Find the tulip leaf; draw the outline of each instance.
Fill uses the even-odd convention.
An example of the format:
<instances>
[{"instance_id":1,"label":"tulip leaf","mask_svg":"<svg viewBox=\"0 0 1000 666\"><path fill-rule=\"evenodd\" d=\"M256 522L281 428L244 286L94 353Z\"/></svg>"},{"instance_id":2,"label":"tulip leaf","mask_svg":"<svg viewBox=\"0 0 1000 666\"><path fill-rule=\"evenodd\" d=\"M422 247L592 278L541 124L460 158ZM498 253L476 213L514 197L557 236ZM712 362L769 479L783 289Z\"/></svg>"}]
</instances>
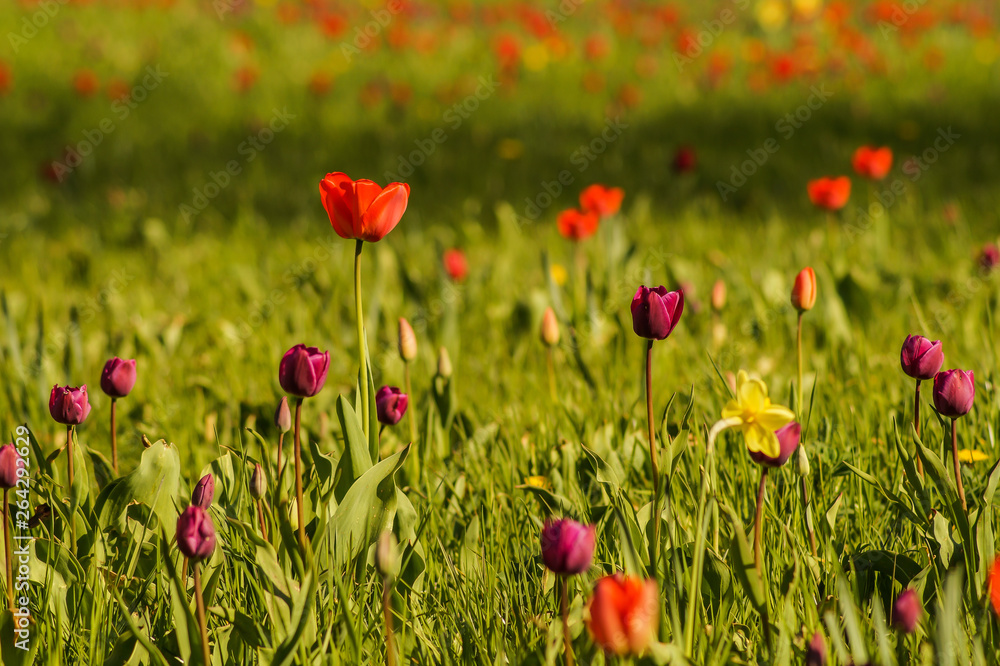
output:
<instances>
[{"instance_id":1,"label":"tulip leaf","mask_svg":"<svg viewBox=\"0 0 1000 666\"><path fill-rule=\"evenodd\" d=\"M0 663L12 666L28 666L34 663L34 658L41 638L38 626L33 618L29 619L29 626L25 629L20 629L12 611L4 609L0 615L0 658Z\"/></svg>"},{"instance_id":2,"label":"tulip leaf","mask_svg":"<svg viewBox=\"0 0 1000 666\"><path fill-rule=\"evenodd\" d=\"M180 462L176 447L160 440L144 450L138 467L131 473L106 485L95 503L95 512L99 517L99 525L106 527L113 524L123 533L126 508L130 503L140 502L150 507L156 515L168 538L172 538L176 528L177 512L174 499L179 497L180 485Z\"/></svg>"},{"instance_id":3,"label":"tulip leaf","mask_svg":"<svg viewBox=\"0 0 1000 666\"><path fill-rule=\"evenodd\" d=\"M755 565L753 551L744 531L741 520L734 510L726 504L719 503L720 507L729 521L733 532L733 543L730 549L733 571L740 582L754 607L763 619L767 616L766 599L763 581Z\"/></svg>"},{"instance_id":4,"label":"tulip leaf","mask_svg":"<svg viewBox=\"0 0 1000 666\"><path fill-rule=\"evenodd\" d=\"M335 494L336 500L341 501L353 483L372 467L372 460L369 448L361 428L358 416L347 399L339 395L336 406L337 415L341 425L345 445L344 452L340 459L337 472L339 479Z\"/></svg>"},{"instance_id":5,"label":"tulip leaf","mask_svg":"<svg viewBox=\"0 0 1000 666\"><path fill-rule=\"evenodd\" d=\"M915 524L922 527L926 522L912 510L909 505L905 502L895 493L883 487L881 483L873 476L864 472L858 468L845 461L840 464L845 468L849 470L861 479L873 486L882 496L892 504L904 515Z\"/></svg>"},{"instance_id":6,"label":"tulip leaf","mask_svg":"<svg viewBox=\"0 0 1000 666\"><path fill-rule=\"evenodd\" d=\"M536 497L543 509L544 514L548 516L561 513L572 512L574 508L572 502L564 496L555 493L543 487L527 484L514 486L517 489L527 491Z\"/></svg>"}]
</instances>

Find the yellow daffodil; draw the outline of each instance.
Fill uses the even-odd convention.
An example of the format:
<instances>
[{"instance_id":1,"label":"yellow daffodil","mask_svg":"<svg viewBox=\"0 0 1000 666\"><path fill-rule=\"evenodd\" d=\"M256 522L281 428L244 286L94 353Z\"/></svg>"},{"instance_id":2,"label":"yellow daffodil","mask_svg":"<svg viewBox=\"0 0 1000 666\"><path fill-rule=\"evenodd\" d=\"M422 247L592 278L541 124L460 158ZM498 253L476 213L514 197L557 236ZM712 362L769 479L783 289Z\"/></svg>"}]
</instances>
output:
<instances>
[{"instance_id":1,"label":"yellow daffodil","mask_svg":"<svg viewBox=\"0 0 1000 666\"><path fill-rule=\"evenodd\" d=\"M551 489L551 484L545 476L530 476L525 479L525 485L548 490Z\"/></svg>"},{"instance_id":2,"label":"yellow daffodil","mask_svg":"<svg viewBox=\"0 0 1000 666\"><path fill-rule=\"evenodd\" d=\"M988 455L978 450L964 449L960 449L958 452L958 460L965 463L970 463L981 462L989 459Z\"/></svg>"},{"instance_id":3,"label":"yellow daffodil","mask_svg":"<svg viewBox=\"0 0 1000 666\"><path fill-rule=\"evenodd\" d=\"M786 407L773 404L768 396L767 387L761 380L750 378L744 370L740 370L737 376L735 398L729 401L722 411L722 420L715 424L709 437L711 443L723 429L736 428L742 431L747 448L751 452L759 453L775 459L780 453L780 444L774 432L794 420L795 414Z\"/></svg>"}]
</instances>

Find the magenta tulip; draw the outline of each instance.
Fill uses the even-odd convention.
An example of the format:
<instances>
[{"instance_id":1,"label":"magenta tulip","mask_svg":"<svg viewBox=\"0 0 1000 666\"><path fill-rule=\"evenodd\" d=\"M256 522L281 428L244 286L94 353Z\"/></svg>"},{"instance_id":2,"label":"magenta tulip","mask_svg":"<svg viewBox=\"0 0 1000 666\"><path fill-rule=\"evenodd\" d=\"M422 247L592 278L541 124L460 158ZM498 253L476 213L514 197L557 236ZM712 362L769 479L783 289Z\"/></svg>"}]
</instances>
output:
<instances>
[{"instance_id":1,"label":"magenta tulip","mask_svg":"<svg viewBox=\"0 0 1000 666\"><path fill-rule=\"evenodd\" d=\"M377 416L379 421L385 425L394 426L401 420L407 410L408 402L408 395L401 392L399 388L391 386L384 386L379 389L376 395Z\"/></svg>"},{"instance_id":2,"label":"magenta tulip","mask_svg":"<svg viewBox=\"0 0 1000 666\"><path fill-rule=\"evenodd\" d=\"M324 386L329 366L329 352L321 352L315 347L307 347L303 344L298 344L288 350L282 359L279 366L279 382L284 391L294 396L303 398L315 396Z\"/></svg>"},{"instance_id":3,"label":"magenta tulip","mask_svg":"<svg viewBox=\"0 0 1000 666\"><path fill-rule=\"evenodd\" d=\"M20 457L13 443L9 443L0 447L0 489L7 490L15 488L18 478L17 471L20 466L18 463Z\"/></svg>"},{"instance_id":4,"label":"magenta tulip","mask_svg":"<svg viewBox=\"0 0 1000 666\"><path fill-rule=\"evenodd\" d=\"M541 533L541 546L542 558L545 566L556 574L569 575L583 573L591 567L594 551L596 530L594 526L581 524L569 519L560 519L546 524Z\"/></svg>"},{"instance_id":5,"label":"magenta tulip","mask_svg":"<svg viewBox=\"0 0 1000 666\"><path fill-rule=\"evenodd\" d=\"M801 426L798 422L794 421L775 431L779 444L780 454L776 457L770 457L761 452L751 451L749 453L754 462L769 467L780 467L784 465L800 444Z\"/></svg>"},{"instance_id":6,"label":"magenta tulip","mask_svg":"<svg viewBox=\"0 0 1000 666\"><path fill-rule=\"evenodd\" d=\"M100 382L100 386L104 393L113 398L122 398L127 396L133 388L136 380L136 363L135 359L125 360L114 357L108 360L103 369Z\"/></svg>"},{"instance_id":7,"label":"magenta tulip","mask_svg":"<svg viewBox=\"0 0 1000 666\"><path fill-rule=\"evenodd\" d=\"M210 473L202 477L197 484L192 494L191 503L207 511L211 505L214 495L215 485L214 476Z\"/></svg>"},{"instance_id":8,"label":"magenta tulip","mask_svg":"<svg viewBox=\"0 0 1000 666\"><path fill-rule=\"evenodd\" d=\"M805 661L805 666L825 666L827 659L827 652L826 645L822 632L816 631L806 648Z\"/></svg>"},{"instance_id":9,"label":"magenta tulip","mask_svg":"<svg viewBox=\"0 0 1000 666\"><path fill-rule=\"evenodd\" d=\"M968 413L972 407L975 391L973 372L954 369L938 373L934 376L933 397L935 408L943 416L955 419Z\"/></svg>"},{"instance_id":10,"label":"magenta tulip","mask_svg":"<svg viewBox=\"0 0 1000 666\"><path fill-rule=\"evenodd\" d=\"M209 558L214 551L216 543L216 533L212 520L206 511L199 506L191 505L178 518L176 530L176 538L179 550L188 558L196 562Z\"/></svg>"},{"instance_id":11,"label":"magenta tulip","mask_svg":"<svg viewBox=\"0 0 1000 666\"><path fill-rule=\"evenodd\" d=\"M60 387L56 384L50 393L49 408L52 418L58 423L65 425L78 425L84 422L91 410L88 398L86 385L76 388L68 387Z\"/></svg>"},{"instance_id":12,"label":"magenta tulip","mask_svg":"<svg viewBox=\"0 0 1000 666\"><path fill-rule=\"evenodd\" d=\"M908 335L902 347L900 357L901 367L906 374L914 379L923 380L931 380L940 369L943 362L942 342L938 341L931 341L922 336Z\"/></svg>"},{"instance_id":13,"label":"magenta tulip","mask_svg":"<svg viewBox=\"0 0 1000 666\"><path fill-rule=\"evenodd\" d=\"M911 588L904 591L897 598L893 605L892 612L892 624L897 628L907 634L913 633L917 626L922 615L923 610L921 602L915 590Z\"/></svg>"},{"instance_id":14,"label":"magenta tulip","mask_svg":"<svg viewBox=\"0 0 1000 666\"><path fill-rule=\"evenodd\" d=\"M668 337L677 324L683 311L684 297L681 291L668 292L665 286L661 286L651 289L642 285L637 291L631 303L631 311L634 331L638 336L653 340L662 340Z\"/></svg>"}]
</instances>

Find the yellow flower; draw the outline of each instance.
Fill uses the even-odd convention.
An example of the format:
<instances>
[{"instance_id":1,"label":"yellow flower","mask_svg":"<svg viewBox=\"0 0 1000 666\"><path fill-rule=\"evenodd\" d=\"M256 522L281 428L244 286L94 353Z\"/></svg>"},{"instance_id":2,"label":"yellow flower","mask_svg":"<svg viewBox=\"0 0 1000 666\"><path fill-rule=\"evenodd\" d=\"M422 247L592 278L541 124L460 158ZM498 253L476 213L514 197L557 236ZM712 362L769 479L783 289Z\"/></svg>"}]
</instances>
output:
<instances>
[{"instance_id":1,"label":"yellow flower","mask_svg":"<svg viewBox=\"0 0 1000 666\"><path fill-rule=\"evenodd\" d=\"M550 273L552 278L556 285L561 287L565 285L568 279L568 274L566 268L560 264L555 263L550 266Z\"/></svg>"},{"instance_id":2,"label":"yellow flower","mask_svg":"<svg viewBox=\"0 0 1000 666\"><path fill-rule=\"evenodd\" d=\"M780 456L780 446L775 431L793 421L796 415L786 407L773 404L769 398L766 385L760 379L751 379L744 370L739 370L736 381L736 397L728 402L722 412L723 419L712 428L715 434L726 428L737 428L742 430L748 451L774 458Z\"/></svg>"},{"instance_id":3,"label":"yellow flower","mask_svg":"<svg viewBox=\"0 0 1000 666\"><path fill-rule=\"evenodd\" d=\"M551 489L551 484L545 476L530 476L525 479L525 485L545 489Z\"/></svg>"},{"instance_id":4,"label":"yellow flower","mask_svg":"<svg viewBox=\"0 0 1000 666\"><path fill-rule=\"evenodd\" d=\"M973 463L988 460L988 455L978 450L964 449L960 449L958 452L958 460L965 463Z\"/></svg>"}]
</instances>

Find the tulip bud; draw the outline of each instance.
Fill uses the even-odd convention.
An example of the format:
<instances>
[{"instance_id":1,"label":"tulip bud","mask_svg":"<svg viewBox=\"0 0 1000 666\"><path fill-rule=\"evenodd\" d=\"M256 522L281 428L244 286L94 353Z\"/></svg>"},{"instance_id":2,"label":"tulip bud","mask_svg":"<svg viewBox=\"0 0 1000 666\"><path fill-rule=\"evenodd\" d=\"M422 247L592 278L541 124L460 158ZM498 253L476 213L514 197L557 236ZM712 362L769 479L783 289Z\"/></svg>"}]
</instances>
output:
<instances>
[{"instance_id":1,"label":"tulip bud","mask_svg":"<svg viewBox=\"0 0 1000 666\"><path fill-rule=\"evenodd\" d=\"M813 309L816 300L817 288L815 273L811 267L806 267L797 275L791 293L791 303L799 312L803 312Z\"/></svg>"},{"instance_id":2,"label":"tulip bud","mask_svg":"<svg viewBox=\"0 0 1000 666\"><path fill-rule=\"evenodd\" d=\"M668 292L665 286L661 286L651 289L645 286L641 286L634 295L631 305L631 312L634 332L641 337L654 340L662 340L668 337L679 321L684 308L684 295L682 291Z\"/></svg>"},{"instance_id":3,"label":"tulip bud","mask_svg":"<svg viewBox=\"0 0 1000 666\"><path fill-rule=\"evenodd\" d=\"M754 462L769 467L780 467L784 465L799 446L801 431L801 425L793 421L774 432L779 442L779 455L772 458L759 451L750 451L749 453Z\"/></svg>"},{"instance_id":4,"label":"tulip bud","mask_svg":"<svg viewBox=\"0 0 1000 666\"><path fill-rule=\"evenodd\" d=\"M797 450L796 468L796 472L799 476L804 477L809 476L811 472L810 464L808 458L805 447L800 446Z\"/></svg>"},{"instance_id":5,"label":"tulip bud","mask_svg":"<svg viewBox=\"0 0 1000 666\"><path fill-rule=\"evenodd\" d=\"M922 336L908 335L902 346L900 356L901 367L908 376L920 380L928 380L933 378L939 371L943 363L942 343L938 341L933 342Z\"/></svg>"},{"instance_id":6,"label":"tulip bud","mask_svg":"<svg viewBox=\"0 0 1000 666\"><path fill-rule=\"evenodd\" d=\"M292 423L292 419L287 397L282 396L274 416L274 422L280 433L286 433L291 429Z\"/></svg>"},{"instance_id":7,"label":"tulip bud","mask_svg":"<svg viewBox=\"0 0 1000 666\"><path fill-rule=\"evenodd\" d=\"M213 523L207 512L200 507L192 505L183 512L178 519L176 531L176 538L179 550L187 557L193 561L199 561L209 558L214 551L216 543L216 535Z\"/></svg>"},{"instance_id":8,"label":"tulip bud","mask_svg":"<svg viewBox=\"0 0 1000 666\"><path fill-rule=\"evenodd\" d=\"M50 392L49 406L50 414L56 422L65 425L78 425L84 422L91 410L88 398L86 385L76 388L68 387L60 387L56 384Z\"/></svg>"},{"instance_id":9,"label":"tulip bud","mask_svg":"<svg viewBox=\"0 0 1000 666\"><path fill-rule=\"evenodd\" d=\"M399 563L397 542L395 537L391 531L385 530L381 535L377 543L375 553L375 567L379 574L385 578L395 578L399 572Z\"/></svg>"},{"instance_id":10,"label":"tulip bud","mask_svg":"<svg viewBox=\"0 0 1000 666\"><path fill-rule=\"evenodd\" d=\"M913 633L917 626L922 615L923 610L921 602L915 589L909 588L902 592L893 604L891 620L893 625L898 629L907 634Z\"/></svg>"},{"instance_id":11,"label":"tulip bud","mask_svg":"<svg viewBox=\"0 0 1000 666\"><path fill-rule=\"evenodd\" d=\"M446 348L440 347L437 368L437 374L446 379L451 377L453 370L449 355Z\"/></svg>"},{"instance_id":12,"label":"tulip bud","mask_svg":"<svg viewBox=\"0 0 1000 666\"><path fill-rule=\"evenodd\" d=\"M978 263L983 272L989 274L1000 262L1000 250L995 244L986 244L981 250L978 259Z\"/></svg>"},{"instance_id":13,"label":"tulip bud","mask_svg":"<svg viewBox=\"0 0 1000 666\"><path fill-rule=\"evenodd\" d=\"M211 505L214 495L215 484L213 475L210 473L202 477L197 484L192 494L191 503L207 511Z\"/></svg>"},{"instance_id":14,"label":"tulip bud","mask_svg":"<svg viewBox=\"0 0 1000 666\"><path fill-rule=\"evenodd\" d=\"M406 411L408 404L408 398L407 394L401 392L399 388L391 386L383 386L378 391L376 395L376 400L377 416L380 423L391 426L396 425L402 418Z\"/></svg>"},{"instance_id":15,"label":"tulip bud","mask_svg":"<svg viewBox=\"0 0 1000 666\"><path fill-rule=\"evenodd\" d=\"M122 398L128 395L134 386L136 379L136 360L123 360L117 357L112 357L105 365L102 371L100 386L104 393L113 398Z\"/></svg>"},{"instance_id":16,"label":"tulip bud","mask_svg":"<svg viewBox=\"0 0 1000 666\"><path fill-rule=\"evenodd\" d=\"M720 279L716 281L713 285L711 293L711 306L715 312L719 312L724 308L727 298L727 289L724 281Z\"/></svg>"},{"instance_id":17,"label":"tulip bud","mask_svg":"<svg viewBox=\"0 0 1000 666\"><path fill-rule=\"evenodd\" d=\"M597 580L589 606L589 618L588 627L596 643L609 652L618 655L637 655L643 653L653 639L658 619L658 593L656 580L644 580L618 574Z\"/></svg>"},{"instance_id":18,"label":"tulip bud","mask_svg":"<svg viewBox=\"0 0 1000 666\"><path fill-rule=\"evenodd\" d=\"M552 347L558 344L560 339L560 331L558 321L552 307L548 307L543 314L541 329L541 338L545 345Z\"/></svg>"},{"instance_id":19,"label":"tulip bud","mask_svg":"<svg viewBox=\"0 0 1000 666\"><path fill-rule=\"evenodd\" d=\"M13 443L9 443L0 447L0 489L7 490L15 488L18 477L17 472L19 467L18 463L20 457Z\"/></svg>"},{"instance_id":20,"label":"tulip bud","mask_svg":"<svg viewBox=\"0 0 1000 666\"><path fill-rule=\"evenodd\" d=\"M580 524L568 518L546 523L541 533L541 552L544 565L556 574L569 575L586 572L592 565L596 531L595 526Z\"/></svg>"},{"instance_id":21,"label":"tulip bud","mask_svg":"<svg viewBox=\"0 0 1000 666\"><path fill-rule=\"evenodd\" d=\"M263 470L261 464L257 463L252 474L250 481L250 493L253 498L258 500L263 498L267 491L267 480Z\"/></svg>"},{"instance_id":22,"label":"tulip bud","mask_svg":"<svg viewBox=\"0 0 1000 666\"><path fill-rule=\"evenodd\" d=\"M415 334L409 322L404 318L399 318L398 335L398 348L401 359L405 362L413 361L417 356L418 348Z\"/></svg>"},{"instance_id":23,"label":"tulip bud","mask_svg":"<svg viewBox=\"0 0 1000 666\"><path fill-rule=\"evenodd\" d=\"M933 399L936 410L943 416L955 419L968 413L972 409L975 391L973 372L954 369L937 373L934 378L933 389Z\"/></svg>"},{"instance_id":24,"label":"tulip bud","mask_svg":"<svg viewBox=\"0 0 1000 666\"><path fill-rule=\"evenodd\" d=\"M279 367L279 382L283 390L296 397L313 397L323 388L326 379L329 366L329 352L321 352L315 347L307 347L303 344L298 344L288 350L281 360Z\"/></svg>"},{"instance_id":25,"label":"tulip bud","mask_svg":"<svg viewBox=\"0 0 1000 666\"><path fill-rule=\"evenodd\" d=\"M805 660L806 666L825 666L827 659L827 651L825 641L821 632L815 632L806 649Z\"/></svg>"}]
</instances>

